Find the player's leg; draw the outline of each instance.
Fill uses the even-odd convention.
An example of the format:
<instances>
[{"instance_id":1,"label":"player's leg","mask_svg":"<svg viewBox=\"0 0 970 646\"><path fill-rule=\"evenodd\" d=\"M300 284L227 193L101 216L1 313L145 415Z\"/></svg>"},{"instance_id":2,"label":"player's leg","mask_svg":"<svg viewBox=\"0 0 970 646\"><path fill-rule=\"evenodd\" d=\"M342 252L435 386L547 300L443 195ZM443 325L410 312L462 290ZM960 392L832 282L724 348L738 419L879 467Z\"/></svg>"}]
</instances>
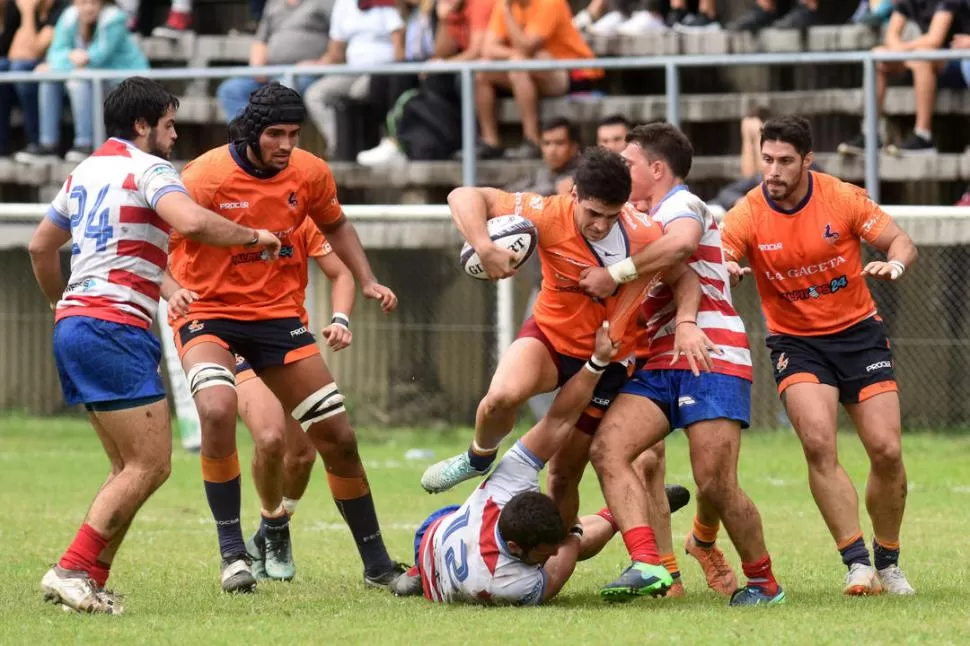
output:
<instances>
[{"instance_id":1,"label":"player's leg","mask_svg":"<svg viewBox=\"0 0 970 646\"><path fill-rule=\"evenodd\" d=\"M636 596L659 596L665 594L673 582L671 575L661 563L654 534L649 522L650 517L657 514L649 508L651 500L646 492L644 484L634 467L634 461L644 450L662 440L669 429L667 417L657 404L647 397L632 393L631 389L642 385L645 372L635 376L613 403L599 427L590 449L590 457L599 479L608 508L621 532L632 562L617 580L603 587L599 593L607 599L623 600Z\"/></svg>"},{"instance_id":2,"label":"player's leg","mask_svg":"<svg viewBox=\"0 0 970 646\"><path fill-rule=\"evenodd\" d=\"M641 453L634 461L633 468L640 477L648 500L648 524L653 529L658 552L661 562L671 575L674 581L665 596L682 596L684 591L678 564L674 553L671 522L671 509L668 501L665 480L665 443L661 441Z\"/></svg>"},{"instance_id":3,"label":"player's leg","mask_svg":"<svg viewBox=\"0 0 970 646\"><path fill-rule=\"evenodd\" d=\"M94 582L103 590L110 575L111 565L130 526L130 522L115 533L100 554L89 574ZM89 419L99 438L111 464L111 472L102 486L102 490L111 482L113 478L121 472L124 466L124 461L118 448L114 441L103 427L99 419L93 412L89 412Z\"/></svg>"},{"instance_id":4,"label":"player's leg","mask_svg":"<svg viewBox=\"0 0 970 646\"><path fill-rule=\"evenodd\" d=\"M386 586L403 572L403 568L390 559L384 544L371 491L358 450L356 437L350 425L341 395L326 364L313 345L312 354L288 364L271 366L259 370L262 379L291 415L298 420L323 460L326 468L330 489L339 510L351 530L364 567L365 585Z\"/></svg>"},{"instance_id":5,"label":"player's leg","mask_svg":"<svg viewBox=\"0 0 970 646\"><path fill-rule=\"evenodd\" d=\"M556 503L565 522L570 524L578 517L579 503L579 484L589 460L589 448L592 441L592 436L578 429L574 429L548 463L547 482L547 493Z\"/></svg>"},{"instance_id":6,"label":"player's leg","mask_svg":"<svg viewBox=\"0 0 970 646\"><path fill-rule=\"evenodd\" d=\"M284 458L283 505L288 514L292 517L299 502L307 489L317 457L317 453L314 446L300 426L298 422L288 415L285 435L286 447Z\"/></svg>"},{"instance_id":7,"label":"player's leg","mask_svg":"<svg viewBox=\"0 0 970 646\"><path fill-rule=\"evenodd\" d=\"M206 497L216 525L221 559L221 585L225 592L253 592L256 582L251 571L251 560L246 549L241 524L241 473L236 443L237 400L235 378L235 359L225 342L214 336L204 336L187 342L185 333L193 324L188 324L175 332L182 349L182 364L200 418L201 434L201 465ZM221 321L203 321L204 327L214 332Z\"/></svg>"},{"instance_id":8,"label":"player's leg","mask_svg":"<svg viewBox=\"0 0 970 646\"><path fill-rule=\"evenodd\" d=\"M692 527L685 540L685 552L696 560L701 567L709 588L724 596L730 597L737 588L737 576L724 554L717 545L717 535L720 528L720 518L716 509L701 493L697 491L696 500L696 509Z\"/></svg>"},{"instance_id":9,"label":"player's leg","mask_svg":"<svg viewBox=\"0 0 970 646\"><path fill-rule=\"evenodd\" d=\"M289 519L282 503L282 497L286 420L288 416L275 396L244 362L241 369L237 362L237 389L239 412L243 421L253 436L254 446L252 465L253 479L261 503L260 526L247 542L247 550L253 559L253 574L257 579L264 577L280 580L291 580L295 574L289 528Z\"/></svg>"},{"instance_id":10,"label":"player's leg","mask_svg":"<svg viewBox=\"0 0 970 646\"><path fill-rule=\"evenodd\" d=\"M487 473L495 459L500 443L513 428L522 405L536 393L553 391L559 382L559 370L550 348L543 340L534 336L520 336L509 348L496 368L487 393L480 403L477 411L475 437L468 451L431 465L422 475L421 482L423 488L432 493L443 492L464 481Z\"/></svg>"}]
</instances>

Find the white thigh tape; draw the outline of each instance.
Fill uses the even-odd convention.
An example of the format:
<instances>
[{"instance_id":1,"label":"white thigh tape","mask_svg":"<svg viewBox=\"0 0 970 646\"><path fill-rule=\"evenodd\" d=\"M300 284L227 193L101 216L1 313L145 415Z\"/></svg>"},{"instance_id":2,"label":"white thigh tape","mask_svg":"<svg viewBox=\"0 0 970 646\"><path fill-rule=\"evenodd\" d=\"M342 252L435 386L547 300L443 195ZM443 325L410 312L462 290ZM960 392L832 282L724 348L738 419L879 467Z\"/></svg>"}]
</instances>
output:
<instances>
[{"instance_id":1,"label":"white thigh tape","mask_svg":"<svg viewBox=\"0 0 970 646\"><path fill-rule=\"evenodd\" d=\"M235 376L233 372L220 364L212 363L199 363L192 367L187 374L187 380L189 384L191 393L193 396L204 389L216 386L226 386L235 390Z\"/></svg>"},{"instance_id":2,"label":"white thigh tape","mask_svg":"<svg viewBox=\"0 0 970 646\"><path fill-rule=\"evenodd\" d=\"M309 396L294 409L292 415L301 425L305 432L315 423L345 412L344 397L339 391L335 383L330 383Z\"/></svg>"}]
</instances>

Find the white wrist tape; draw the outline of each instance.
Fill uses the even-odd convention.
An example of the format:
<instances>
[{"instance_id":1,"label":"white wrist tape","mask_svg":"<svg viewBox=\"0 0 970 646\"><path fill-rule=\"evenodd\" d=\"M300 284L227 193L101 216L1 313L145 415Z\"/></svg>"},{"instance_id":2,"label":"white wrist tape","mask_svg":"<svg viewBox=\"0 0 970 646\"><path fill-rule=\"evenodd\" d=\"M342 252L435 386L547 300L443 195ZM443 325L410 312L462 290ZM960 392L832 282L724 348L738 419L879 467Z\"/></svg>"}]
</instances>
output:
<instances>
[{"instance_id":1,"label":"white wrist tape","mask_svg":"<svg viewBox=\"0 0 970 646\"><path fill-rule=\"evenodd\" d=\"M615 281L621 284L631 282L638 278L638 273L634 262L632 258L627 258L608 267L608 271Z\"/></svg>"},{"instance_id":2,"label":"white wrist tape","mask_svg":"<svg viewBox=\"0 0 970 646\"><path fill-rule=\"evenodd\" d=\"M906 271L906 267L901 261L897 260L891 260L887 262L892 268L891 275L892 281L897 279Z\"/></svg>"},{"instance_id":3,"label":"white wrist tape","mask_svg":"<svg viewBox=\"0 0 970 646\"><path fill-rule=\"evenodd\" d=\"M334 312L331 319L331 325L338 325L345 328L345 329L349 329L350 324L350 320L349 316L343 313L339 312Z\"/></svg>"}]
</instances>

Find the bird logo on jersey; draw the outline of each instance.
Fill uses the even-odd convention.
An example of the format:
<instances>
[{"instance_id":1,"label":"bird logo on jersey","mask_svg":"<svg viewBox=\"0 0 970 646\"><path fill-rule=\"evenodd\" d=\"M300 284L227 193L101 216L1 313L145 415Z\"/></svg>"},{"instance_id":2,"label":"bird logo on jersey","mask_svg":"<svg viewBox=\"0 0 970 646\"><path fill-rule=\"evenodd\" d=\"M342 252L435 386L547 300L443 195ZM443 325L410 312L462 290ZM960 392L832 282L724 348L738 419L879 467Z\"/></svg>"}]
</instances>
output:
<instances>
[{"instance_id":1,"label":"bird logo on jersey","mask_svg":"<svg viewBox=\"0 0 970 646\"><path fill-rule=\"evenodd\" d=\"M778 374L783 373L787 368L789 363L789 359L783 351L780 355L776 364L775 369Z\"/></svg>"},{"instance_id":2,"label":"bird logo on jersey","mask_svg":"<svg viewBox=\"0 0 970 646\"><path fill-rule=\"evenodd\" d=\"M295 192L291 191L288 197L287 202L291 209L296 209L298 206L298 202L297 197Z\"/></svg>"},{"instance_id":3,"label":"bird logo on jersey","mask_svg":"<svg viewBox=\"0 0 970 646\"><path fill-rule=\"evenodd\" d=\"M832 231L831 224L827 223L823 234L823 239L831 245L836 243L840 239L840 234L836 231Z\"/></svg>"}]
</instances>

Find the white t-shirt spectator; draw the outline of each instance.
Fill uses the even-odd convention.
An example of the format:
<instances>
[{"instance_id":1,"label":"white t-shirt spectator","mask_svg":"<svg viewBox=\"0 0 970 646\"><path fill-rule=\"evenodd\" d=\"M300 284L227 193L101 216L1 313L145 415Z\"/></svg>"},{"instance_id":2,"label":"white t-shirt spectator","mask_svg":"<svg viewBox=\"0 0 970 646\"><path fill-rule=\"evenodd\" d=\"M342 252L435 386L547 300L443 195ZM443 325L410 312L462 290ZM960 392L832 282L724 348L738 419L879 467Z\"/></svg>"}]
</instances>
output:
<instances>
[{"instance_id":1,"label":"white t-shirt spectator","mask_svg":"<svg viewBox=\"0 0 970 646\"><path fill-rule=\"evenodd\" d=\"M346 61L348 65L371 65L394 61L394 49L390 34L404 28L404 22L398 10L394 7L384 6L375 7L362 12L358 5L358 0L336 0L331 16L330 39L346 43Z\"/></svg>"}]
</instances>

